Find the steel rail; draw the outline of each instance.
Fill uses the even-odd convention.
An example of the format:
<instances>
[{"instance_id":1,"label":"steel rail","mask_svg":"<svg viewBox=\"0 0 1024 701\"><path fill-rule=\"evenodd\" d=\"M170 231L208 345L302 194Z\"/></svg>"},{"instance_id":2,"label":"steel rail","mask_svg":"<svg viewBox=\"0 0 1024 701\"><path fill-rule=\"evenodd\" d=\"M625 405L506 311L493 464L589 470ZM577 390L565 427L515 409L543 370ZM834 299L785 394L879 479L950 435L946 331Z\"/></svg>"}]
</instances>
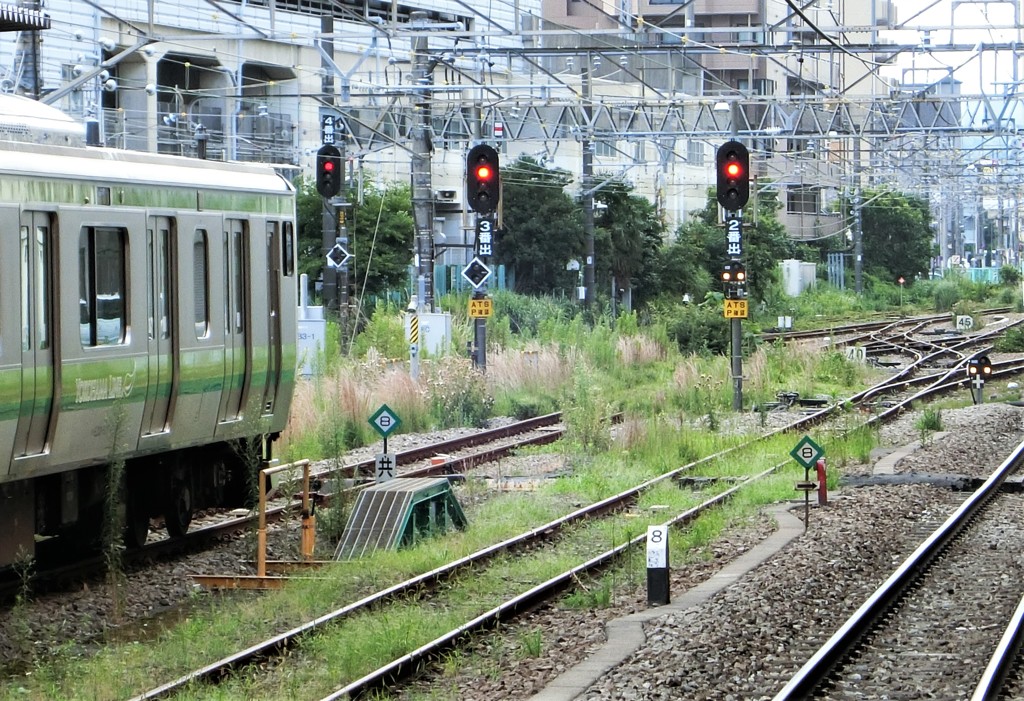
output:
<instances>
[{"instance_id":1,"label":"steel rail","mask_svg":"<svg viewBox=\"0 0 1024 701\"><path fill-rule=\"evenodd\" d=\"M971 701L992 701L1001 695L1005 681L1017 662L1017 655L1024 640L1024 597L1022 597L1001 638L984 672L971 697Z\"/></svg>"},{"instance_id":2,"label":"steel rail","mask_svg":"<svg viewBox=\"0 0 1024 701\"><path fill-rule=\"evenodd\" d=\"M410 593L448 577L458 570L487 561L499 553L522 547L543 537L548 537L570 524L617 510L654 485L675 478L699 465L718 459L766 438L815 425L840 410L841 403L794 420L785 426L765 433L755 438L670 471L622 492L529 531L366 597L264 641L131 699L137 701L161 698L192 683L217 682L229 675L233 670L284 652L298 644L303 636L361 610ZM345 694L356 693L356 687L367 689L408 672L434 651L452 644L471 631L487 625L488 614L506 615L530 601L535 602L547 584L547 591L555 591L558 585L554 582L568 575L564 574L504 604L495 611L484 614L418 650L414 651L349 685ZM894 415L923 396L956 387L967 381L966 373L962 379L949 380L956 369L922 378L932 383L928 388L896 403L885 412L872 418L866 423ZM889 378L853 396L848 401L860 402L881 391L895 391L919 380L903 378L914 369L908 366L896 378ZM724 498L750 482L749 478L712 499ZM647 535L642 535L619 547L624 548L639 544ZM669 521L669 525L680 522L691 510ZM763 477L780 466L774 466L756 476ZM996 372L1008 373L1010 364L1006 365ZM439 451L431 447L425 452L432 455ZM1019 371L1024 365L1023 361L1014 368Z\"/></svg>"},{"instance_id":3,"label":"steel rail","mask_svg":"<svg viewBox=\"0 0 1024 701\"><path fill-rule=\"evenodd\" d=\"M865 634L872 630L877 621L895 605L910 586L920 579L929 566L978 513L995 497L1006 478L1024 462L1024 442L1022 442L974 493L904 561L881 586L877 588L857 610L801 668L774 697L772 701L784 701L809 698L825 681L832 670L848 656Z\"/></svg>"},{"instance_id":4,"label":"steel rail","mask_svg":"<svg viewBox=\"0 0 1024 701\"><path fill-rule=\"evenodd\" d=\"M356 698L367 692L408 676L419 668L421 664L454 645L470 633L492 627L501 621L505 621L550 599L583 575L592 573L606 567L629 550L642 544L648 536L644 533L606 551L514 597L413 651L385 665L323 698L322 701L335 701L346 698ZM746 479L662 524L670 527L691 522L706 511L727 501L742 488L772 474L789 461L774 466Z\"/></svg>"},{"instance_id":5,"label":"steel rail","mask_svg":"<svg viewBox=\"0 0 1024 701\"><path fill-rule=\"evenodd\" d=\"M282 652L293 647L302 636L354 613L410 593L418 592L424 587L447 578L458 571L485 562L499 554L521 548L541 539L545 539L574 523L613 512L634 501L639 494L654 485L719 456L716 454L664 474L593 504L583 507L535 528L420 575L411 578L328 613L302 625L236 653L131 699L137 701L160 698L193 682L215 682L226 676L230 671Z\"/></svg>"},{"instance_id":6,"label":"steel rail","mask_svg":"<svg viewBox=\"0 0 1024 701\"><path fill-rule=\"evenodd\" d=\"M223 519L218 522L194 528L179 538L164 538L124 552L123 559L126 566L201 550L218 539L254 526L259 518L257 513ZM557 425L561 420L561 412L555 412L494 428L399 452L398 457L401 462L415 462L448 452L452 452ZM425 476L429 474L452 474L509 454L519 446L542 444L555 441L564 434L564 429L554 429L548 433L542 434L525 441L513 442L466 456L454 458L439 465L402 471L402 476ZM79 578L104 571L107 561L98 553L73 562L47 568L34 573L33 586L36 593L47 590L49 583ZM7 600L20 590L21 582L13 579L0 581L0 600ZM268 519L276 520L289 511L297 509L297 505L290 501L286 504L270 507L266 513ZM368 459L347 467L360 473L373 471L373 459ZM313 477L323 477L327 472L313 472ZM621 421L621 413L612 416L612 421Z\"/></svg>"}]
</instances>

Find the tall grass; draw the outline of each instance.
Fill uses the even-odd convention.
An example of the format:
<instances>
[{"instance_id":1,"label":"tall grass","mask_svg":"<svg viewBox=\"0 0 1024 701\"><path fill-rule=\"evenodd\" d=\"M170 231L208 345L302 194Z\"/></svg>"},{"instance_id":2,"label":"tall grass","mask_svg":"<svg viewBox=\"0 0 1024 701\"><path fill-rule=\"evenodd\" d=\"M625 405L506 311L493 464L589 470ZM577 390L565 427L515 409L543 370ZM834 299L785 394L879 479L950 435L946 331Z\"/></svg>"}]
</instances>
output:
<instances>
[{"instance_id":1,"label":"tall grass","mask_svg":"<svg viewBox=\"0 0 1024 701\"><path fill-rule=\"evenodd\" d=\"M572 349L563 355L551 348L543 348L531 341L521 349L501 348L488 356L487 379L495 399L494 411L500 415L510 415L520 420L557 411L560 407L560 388L565 387L572 377L573 368L578 360L578 353Z\"/></svg>"}]
</instances>

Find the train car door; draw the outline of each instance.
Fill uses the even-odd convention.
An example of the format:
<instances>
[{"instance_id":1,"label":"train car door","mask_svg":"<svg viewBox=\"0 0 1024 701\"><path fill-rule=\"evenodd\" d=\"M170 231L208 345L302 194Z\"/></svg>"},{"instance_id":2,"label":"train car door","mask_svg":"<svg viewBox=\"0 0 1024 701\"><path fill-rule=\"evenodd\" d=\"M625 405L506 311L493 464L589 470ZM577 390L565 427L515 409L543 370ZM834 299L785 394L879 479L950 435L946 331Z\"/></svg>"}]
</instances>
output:
<instances>
[{"instance_id":1,"label":"train car door","mask_svg":"<svg viewBox=\"0 0 1024 701\"><path fill-rule=\"evenodd\" d=\"M25 211L21 215L19 256L20 260L21 294L22 398L13 454L15 458L45 453L51 417L54 387L54 366L52 336L52 306L53 288L51 272L53 268L51 219L49 213Z\"/></svg>"},{"instance_id":2,"label":"train car door","mask_svg":"<svg viewBox=\"0 0 1024 701\"><path fill-rule=\"evenodd\" d=\"M226 223L225 254L226 309L224 387L220 412L220 422L238 420L243 415L247 392L251 379L251 350L247 343L250 313L246 295L249 288L248 263L249 259L248 244L249 239L244 220L228 219Z\"/></svg>"},{"instance_id":3,"label":"train car door","mask_svg":"<svg viewBox=\"0 0 1024 701\"><path fill-rule=\"evenodd\" d=\"M176 394L177 362L173 332L175 328L173 302L176 285L172 278L172 257L174 231L170 217L157 216L149 218L147 229L147 277L148 345L149 365L146 402L143 417L143 435L164 433L170 430L171 405Z\"/></svg>"},{"instance_id":4,"label":"train car door","mask_svg":"<svg viewBox=\"0 0 1024 701\"><path fill-rule=\"evenodd\" d=\"M267 222L267 245L268 275L266 288L268 296L268 369L263 411L268 414L273 412L276 396L281 378L281 273L282 244L281 239L281 222Z\"/></svg>"}]
</instances>

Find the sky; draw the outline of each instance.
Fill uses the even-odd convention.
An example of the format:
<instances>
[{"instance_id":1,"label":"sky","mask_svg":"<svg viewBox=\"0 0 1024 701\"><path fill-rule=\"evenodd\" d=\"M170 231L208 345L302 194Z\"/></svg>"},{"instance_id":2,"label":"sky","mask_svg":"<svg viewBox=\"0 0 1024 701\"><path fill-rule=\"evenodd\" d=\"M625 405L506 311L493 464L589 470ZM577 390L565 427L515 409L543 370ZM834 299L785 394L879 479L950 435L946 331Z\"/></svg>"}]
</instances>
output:
<instances>
[{"instance_id":1,"label":"sky","mask_svg":"<svg viewBox=\"0 0 1024 701\"><path fill-rule=\"evenodd\" d=\"M1011 51L984 51L940 52L924 49L927 42L934 46L952 43L974 47L980 43L1023 41L1024 31L1015 27L1014 6L1008 2L980 2L944 0L895 0L898 21L918 28L899 31L883 32L882 37L902 43L920 43L923 51L901 57L894 68L884 69L883 74L906 84L925 84L941 79L952 67L954 77L963 83L961 91L966 94L1002 95L1014 78L1014 58ZM1018 59L1017 79L1024 78Z\"/></svg>"}]
</instances>

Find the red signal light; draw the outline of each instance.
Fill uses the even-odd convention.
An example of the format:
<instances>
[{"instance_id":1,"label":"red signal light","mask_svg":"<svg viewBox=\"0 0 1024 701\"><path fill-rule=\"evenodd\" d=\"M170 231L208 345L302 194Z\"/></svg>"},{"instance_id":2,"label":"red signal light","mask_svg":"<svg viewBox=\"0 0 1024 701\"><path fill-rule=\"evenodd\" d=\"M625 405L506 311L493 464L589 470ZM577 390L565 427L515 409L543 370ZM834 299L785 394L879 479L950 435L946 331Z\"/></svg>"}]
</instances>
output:
<instances>
[{"instance_id":1,"label":"red signal light","mask_svg":"<svg viewBox=\"0 0 1024 701\"><path fill-rule=\"evenodd\" d=\"M729 141L718 148L716 155L717 190L717 201L728 211L736 211L742 208L747 202L749 198L749 152L744 145L736 141Z\"/></svg>"},{"instance_id":2,"label":"red signal light","mask_svg":"<svg viewBox=\"0 0 1024 701\"><path fill-rule=\"evenodd\" d=\"M467 205L469 209L480 214L489 214L495 212L500 200L500 174L499 155L493 147L485 144L479 144L471 149L467 155L466 164L466 181Z\"/></svg>"},{"instance_id":3,"label":"red signal light","mask_svg":"<svg viewBox=\"0 0 1024 701\"><path fill-rule=\"evenodd\" d=\"M340 191L343 173L340 150L333 145L325 144L318 150L316 160L316 189L323 198L330 198L336 196Z\"/></svg>"}]
</instances>

